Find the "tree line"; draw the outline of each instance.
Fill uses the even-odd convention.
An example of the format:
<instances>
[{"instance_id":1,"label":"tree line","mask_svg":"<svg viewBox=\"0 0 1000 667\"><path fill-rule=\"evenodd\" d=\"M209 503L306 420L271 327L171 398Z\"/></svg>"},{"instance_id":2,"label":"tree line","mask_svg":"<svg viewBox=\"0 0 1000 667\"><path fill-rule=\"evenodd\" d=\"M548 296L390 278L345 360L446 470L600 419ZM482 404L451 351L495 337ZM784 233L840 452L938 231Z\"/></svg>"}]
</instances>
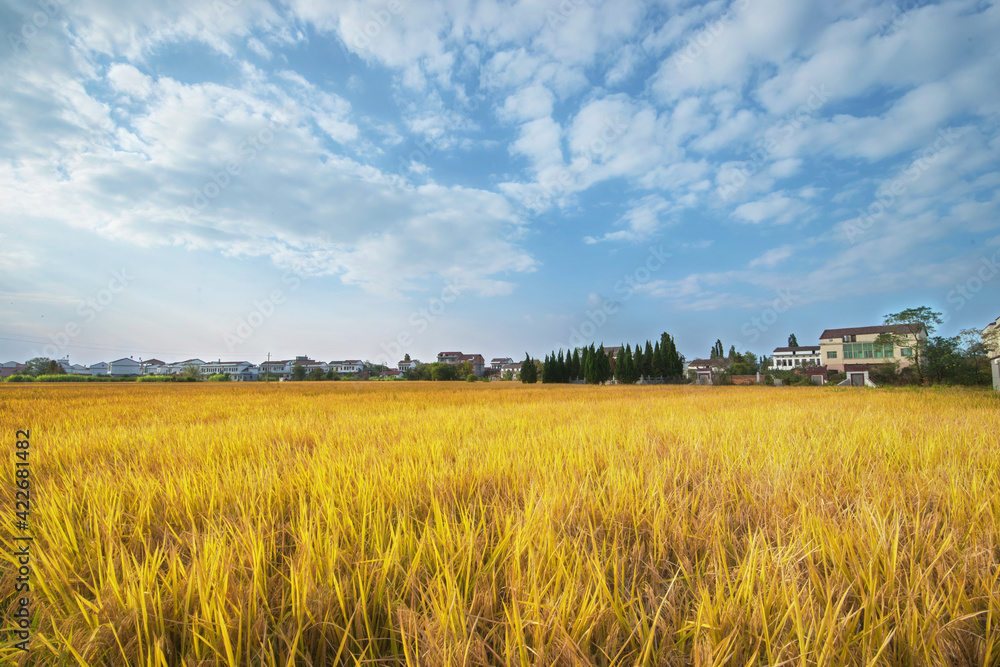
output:
<instances>
[{"instance_id":1,"label":"tree line","mask_svg":"<svg viewBox=\"0 0 1000 667\"><path fill-rule=\"evenodd\" d=\"M683 380L684 357L678 353L673 337L665 332L655 342L648 340L644 344L637 344L633 350L631 345L623 345L613 359L602 344L598 346L594 344L565 353L561 350L548 354L539 365L527 353L521 369L521 382L526 383L536 383L540 377L542 383L560 383L583 382L590 384L601 384L613 378L619 383L632 384L642 380L660 379L666 382Z\"/></svg>"}]
</instances>

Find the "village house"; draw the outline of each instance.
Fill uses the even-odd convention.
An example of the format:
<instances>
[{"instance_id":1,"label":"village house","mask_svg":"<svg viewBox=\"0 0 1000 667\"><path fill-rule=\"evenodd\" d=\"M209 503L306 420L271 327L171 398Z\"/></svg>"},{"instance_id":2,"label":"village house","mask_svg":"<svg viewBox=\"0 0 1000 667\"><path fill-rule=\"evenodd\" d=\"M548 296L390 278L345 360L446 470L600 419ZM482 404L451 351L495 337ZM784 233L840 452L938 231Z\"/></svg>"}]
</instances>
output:
<instances>
[{"instance_id":1,"label":"village house","mask_svg":"<svg viewBox=\"0 0 1000 667\"><path fill-rule=\"evenodd\" d=\"M8 361L0 365L0 378L4 378L23 372L26 367L25 364L13 361Z\"/></svg>"},{"instance_id":2,"label":"village house","mask_svg":"<svg viewBox=\"0 0 1000 667\"><path fill-rule=\"evenodd\" d=\"M512 380L519 380L523 362L519 362L515 363L508 363L503 365L500 369L500 374L499 376L501 379L506 372L510 372Z\"/></svg>"},{"instance_id":3,"label":"village house","mask_svg":"<svg viewBox=\"0 0 1000 667\"><path fill-rule=\"evenodd\" d=\"M109 364L106 362L96 362L98 363L90 364L86 369L86 374L92 376L104 376L109 374Z\"/></svg>"},{"instance_id":4,"label":"village house","mask_svg":"<svg viewBox=\"0 0 1000 667\"><path fill-rule=\"evenodd\" d=\"M258 378L258 367L246 361L229 361L223 362L219 360L216 362L210 362L203 365L200 370L202 375L207 376L229 374L231 380L236 381L256 381Z\"/></svg>"},{"instance_id":5,"label":"village house","mask_svg":"<svg viewBox=\"0 0 1000 667\"><path fill-rule=\"evenodd\" d=\"M397 363L397 370L404 372L408 370L414 369L420 365L420 361L415 359L408 360L402 360Z\"/></svg>"},{"instance_id":6,"label":"village house","mask_svg":"<svg viewBox=\"0 0 1000 667\"><path fill-rule=\"evenodd\" d=\"M107 375L114 377L122 377L127 376L140 375L142 371L141 363L131 358L122 358L108 363L107 371Z\"/></svg>"},{"instance_id":7,"label":"village house","mask_svg":"<svg viewBox=\"0 0 1000 667\"><path fill-rule=\"evenodd\" d=\"M705 385L714 384L730 365L730 360L723 358L715 358L713 359L695 359L690 361L687 365L687 371L690 378L697 384L703 384Z\"/></svg>"},{"instance_id":8,"label":"village house","mask_svg":"<svg viewBox=\"0 0 1000 667\"><path fill-rule=\"evenodd\" d=\"M348 374L358 376L360 377L364 372L364 363L360 360L344 360L340 361L330 361L328 365L330 369L334 370L337 374Z\"/></svg>"},{"instance_id":9,"label":"village house","mask_svg":"<svg viewBox=\"0 0 1000 667\"><path fill-rule=\"evenodd\" d=\"M464 354L461 352L440 352L437 356L438 362L457 365L468 361L472 366L474 374L478 377L482 376L485 370L485 358L480 354Z\"/></svg>"},{"instance_id":10,"label":"village house","mask_svg":"<svg viewBox=\"0 0 1000 667\"><path fill-rule=\"evenodd\" d=\"M503 366L514 363L513 359L509 357L500 358L496 357L491 360L491 368L496 371L502 371Z\"/></svg>"},{"instance_id":11,"label":"village house","mask_svg":"<svg viewBox=\"0 0 1000 667\"><path fill-rule=\"evenodd\" d=\"M1000 393L1000 316L995 321L987 325L982 332L983 341L987 352L987 356L990 360L994 389Z\"/></svg>"},{"instance_id":12,"label":"village house","mask_svg":"<svg viewBox=\"0 0 1000 667\"><path fill-rule=\"evenodd\" d=\"M775 348L772 353L773 367L777 370L790 370L797 367L804 366L817 366L821 365L821 351L820 346L779 347Z\"/></svg>"},{"instance_id":13,"label":"village house","mask_svg":"<svg viewBox=\"0 0 1000 667\"><path fill-rule=\"evenodd\" d=\"M158 369L166 365L163 361L154 358L147 360L141 362L142 370L142 375L152 375L159 374Z\"/></svg>"},{"instance_id":14,"label":"village house","mask_svg":"<svg viewBox=\"0 0 1000 667\"><path fill-rule=\"evenodd\" d=\"M920 323L895 325L883 325L825 330L820 337L820 349L822 362L830 371L863 373L880 364L898 362L901 369L913 364L914 350L918 345L927 340L926 331ZM880 344L875 341L882 335L896 336L902 344Z\"/></svg>"},{"instance_id":15,"label":"village house","mask_svg":"<svg viewBox=\"0 0 1000 667\"><path fill-rule=\"evenodd\" d=\"M192 366L199 370L206 363L200 359L195 358L182 361L153 367L154 374L159 375L178 375L184 372L187 367Z\"/></svg>"}]
</instances>

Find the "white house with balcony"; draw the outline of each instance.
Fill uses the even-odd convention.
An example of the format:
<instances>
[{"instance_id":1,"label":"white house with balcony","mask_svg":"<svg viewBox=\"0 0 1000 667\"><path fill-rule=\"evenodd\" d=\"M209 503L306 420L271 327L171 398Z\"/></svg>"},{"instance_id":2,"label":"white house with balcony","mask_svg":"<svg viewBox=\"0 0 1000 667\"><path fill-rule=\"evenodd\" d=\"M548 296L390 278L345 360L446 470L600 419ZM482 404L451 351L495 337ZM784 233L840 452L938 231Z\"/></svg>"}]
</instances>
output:
<instances>
[{"instance_id":1,"label":"white house with balcony","mask_svg":"<svg viewBox=\"0 0 1000 667\"><path fill-rule=\"evenodd\" d=\"M412 359L408 361L404 360L397 362L397 370L403 372L413 369L420 365L420 360Z\"/></svg>"},{"instance_id":2,"label":"white house with balcony","mask_svg":"<svg viewBox=\"0 0 1000 667\"><path fill-rule=\"evenodd\" d=\"M229 374L232 381L256 381L258 378L258 367L246 361L228 361L224 362L220 361L207 363L201 366L201 374L207 376Z\"/></svg>"},{"instance_id":3,"label":"white house with balcony","mask_svg":"<svg viewBox=\"0 0 1000 667\"><path fill-rule=\"evenodd\" d=\"M777 370L791 370L797 367L808 366L817 366L821 365L821 349L819 345L815 346L778 347L773 350L772 355L773 367Z\"/></svg>"},{"instance_id":4,"label":"white house with balcony","mask_svg":"<svg viewBox=\"0 0 1000 667\"><path fill-rule=\"evenodd\" d=\"M340 374L345 374L360 375L364 370L364 363L360 360L335 360L328 363L329 368Z\"/></svg>"},{"instance_id":5,"label":"white house with balcony","mask_svg":"<svg viewBox=\"0 0 1000 667\"><path fill-rule=\"evenodd\" d=\"M513 364L514 360L509 357L497 357L492 359L490 363L491 367L494 371L501 371L505 365Z\"/></svg>"}]
</instances>

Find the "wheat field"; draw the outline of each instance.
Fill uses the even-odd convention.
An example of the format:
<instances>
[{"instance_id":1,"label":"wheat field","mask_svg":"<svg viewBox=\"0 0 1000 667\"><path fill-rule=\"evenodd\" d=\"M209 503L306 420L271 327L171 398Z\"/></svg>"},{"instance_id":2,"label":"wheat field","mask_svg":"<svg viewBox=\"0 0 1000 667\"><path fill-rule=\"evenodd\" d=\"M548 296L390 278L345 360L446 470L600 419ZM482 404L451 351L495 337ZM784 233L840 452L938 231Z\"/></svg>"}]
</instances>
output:
<instances>
[{"instance_id":1,"label":"wheat field","mask_svg":"<svg viewBox=\"0 0 1000 667\"><path fill-rule=\"evenodd\" d=\"M755 665L1000 665L1000 398L987 391L739 387L606 387L501 383L285 383L278 384L30 385L0 388L0 423L9 451L4 469L1 663L15 665ZM13 648L14 563L14 431L31 428L33 633L28 653Z\"/></svg>"}]
</instances>

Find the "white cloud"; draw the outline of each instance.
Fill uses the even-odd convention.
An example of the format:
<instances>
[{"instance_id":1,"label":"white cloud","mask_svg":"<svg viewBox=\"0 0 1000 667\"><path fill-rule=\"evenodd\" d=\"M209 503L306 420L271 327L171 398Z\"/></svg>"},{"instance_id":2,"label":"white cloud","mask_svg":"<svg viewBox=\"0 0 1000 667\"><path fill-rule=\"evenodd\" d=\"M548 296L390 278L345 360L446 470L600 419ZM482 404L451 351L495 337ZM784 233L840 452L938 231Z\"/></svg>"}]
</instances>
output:
<instances>
[{"instance_id":1,"label":"white cloud","mask_svg":"<svg viewBox=\"0 0 1000 667\"><path fill-rule=\"evenodd\" d=\"M255 37L251 37L247 42L247 47L265 59L270 60L272 57L272 53L260 40Z\"/></svg>"},{"instance_id":2,"label":"white cloud","mask_svg":"<svg viewBox=\"0 0 1000 667\"><path fill-rule=\"evenodd\" d=\"M779 264L792 255L792 246L788 245L784 245L779 247L771 249L749 262L748 267L753 268L771 269Z\"/></svg>"},{"instance_id":3,"label":"white cloud","mask_svg":"<svg viewBox=\"0 0 1000 667\"><path fill-rule=\"evenodd\" d=\"M792 222L808 210L808 206L799 200L784 196L782 190L770 194L764 198L759 200L742 204L734 209L734 215L744 221L756 224L767 221L771 221L775 224L786 224Z\"/></svg>"},{"instance_id":4,"label":"white cloud","mask_svg":"<svg viewBox=\"0 0 1000 667\"><path fill-rule=\"evenodd\" d=\"M658 195L649 195L638 201L630 202L630 209L616 222L616 226L625 228L618 231L610 232L599 238L585 237L584 241L590 245L602 241L621 241L638 242L645 241L653 237L662 228L662 217L673 208L671 204Z\"/></svg>"},{"instance_id":5,"label":"white cloud","mask_svg":"<svg viewBox=\"0 0 1000 667\"><path fill-rule=\"evenodd\" d=\"M112 88L117 91L138 99L144 99L149 96L152 89L152 77L142 73L132 65L117 63L109 68L107 77Z\"/></svg>"}]
</instances>

